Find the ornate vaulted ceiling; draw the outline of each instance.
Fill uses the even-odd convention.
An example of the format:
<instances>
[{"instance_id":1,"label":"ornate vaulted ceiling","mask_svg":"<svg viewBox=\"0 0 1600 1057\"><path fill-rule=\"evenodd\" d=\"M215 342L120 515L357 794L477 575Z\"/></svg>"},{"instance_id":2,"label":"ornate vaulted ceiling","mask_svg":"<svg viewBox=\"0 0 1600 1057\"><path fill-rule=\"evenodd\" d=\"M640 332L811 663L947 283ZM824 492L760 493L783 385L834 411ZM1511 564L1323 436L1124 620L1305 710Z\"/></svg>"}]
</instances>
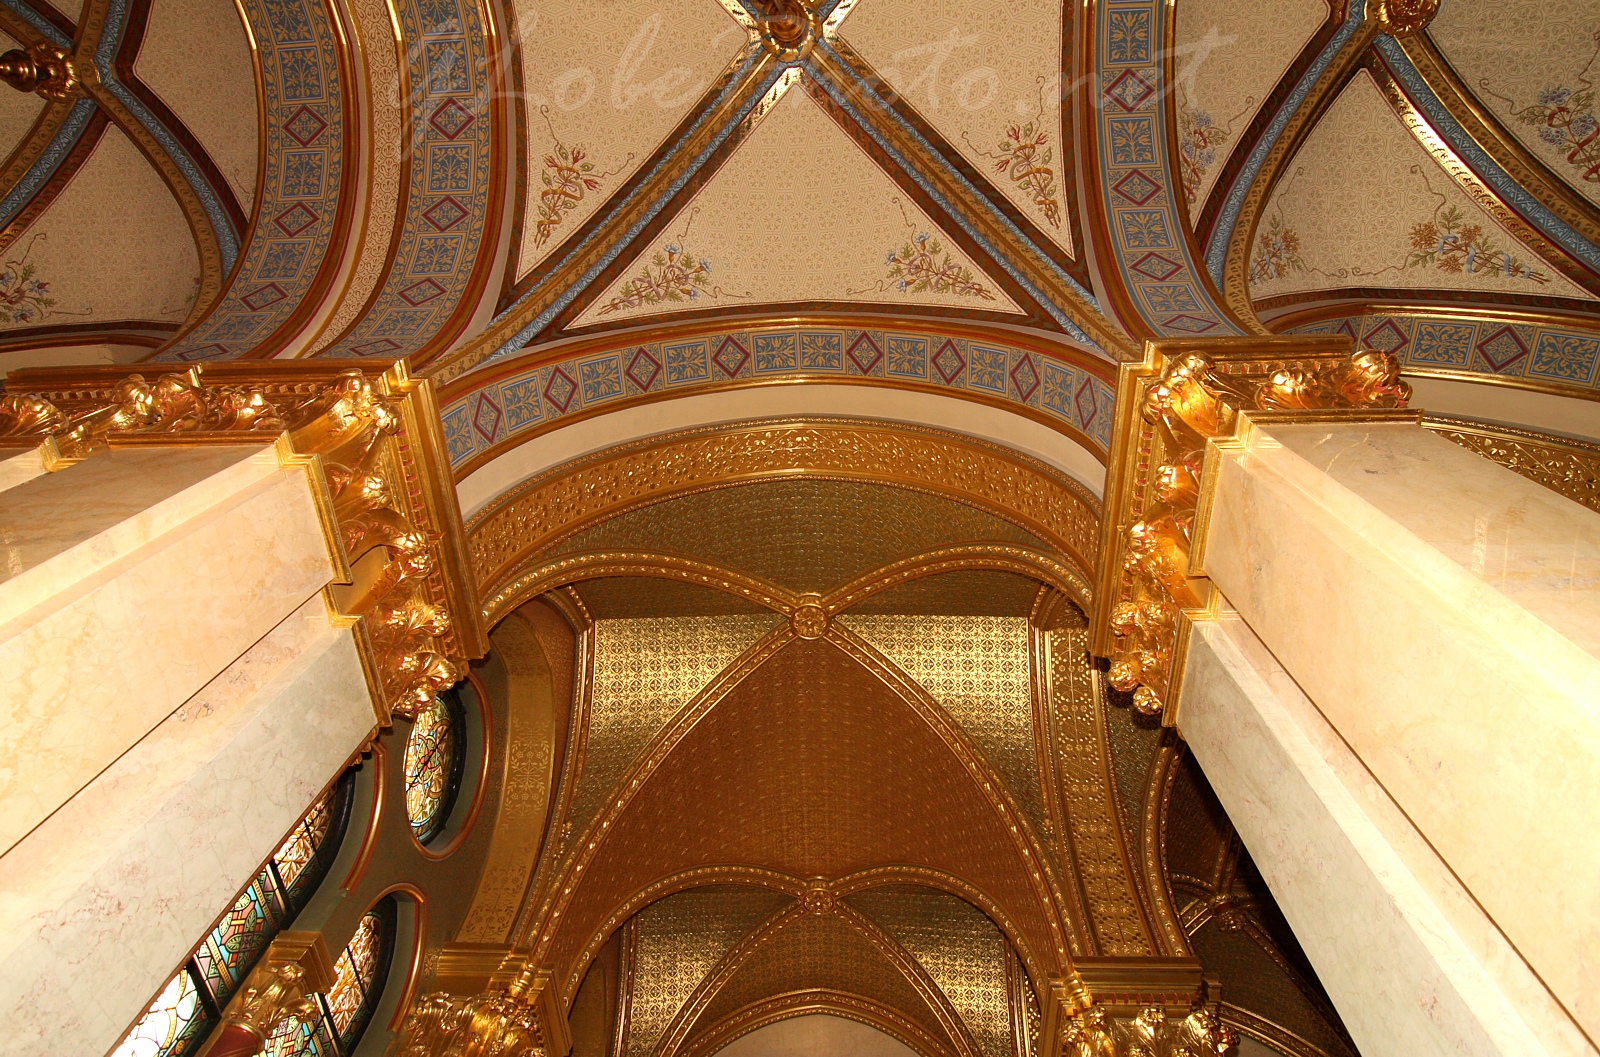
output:
<instances>
[{"instance_id":1,"label":"ornate vaulted ceiling","mask_svg":"<svg viewBox=\"0 0 1600 1057\"><path fill-rule=\"evenodd\" d=\"M234 7L195 0L7 0L0 21L10 43L67 59L72 74L0 101L0 135L12 148L0 176L4 365L101 359L404 355L446 385L455 461L465 465L521 431L611 401L769 377L840 375L1006 402L1103 443L1111 365L1149 336L1338 331L1397 354L1415 375L1507 381L1527 389L1590 397L1597 386L1594 305L1600 294L1600 160L1593 87L1597 25L1587 4L1517 0L1433 5L1374 0L1279 0L1267 10L1220 3L1059 5L1035 0L825 2L785 30L784 4L707 0L680 4L417 0L395 3L252 0ZM796 318L807 326L756 339L775 320ZM1496 395L1451 396L1492 412Z\"/></svg>"}]
</instances>

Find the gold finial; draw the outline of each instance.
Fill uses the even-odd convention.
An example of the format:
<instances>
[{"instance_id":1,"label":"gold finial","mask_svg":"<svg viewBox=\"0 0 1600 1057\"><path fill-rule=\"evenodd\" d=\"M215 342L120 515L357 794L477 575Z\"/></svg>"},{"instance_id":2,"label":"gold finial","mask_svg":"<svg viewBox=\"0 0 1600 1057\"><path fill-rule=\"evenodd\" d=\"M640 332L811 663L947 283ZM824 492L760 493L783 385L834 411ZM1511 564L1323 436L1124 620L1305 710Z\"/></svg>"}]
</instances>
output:
<instances>
[{"instance_id":1,"label":"gold finial","mask_svg":"<svg viewBox=\"0 0 1600 1057\"><path fill-rule=\"evenodd\" d=\"M759 4L758 31L765 46L776 58L787 62L798 61L808 54L821 34L821 24L814 11L799 0L762 0Z\"/></svg>"},{"instance_id":2,"label":"gold finial","mask_svg":"<svg viewBox=\"0 0 1600 1057\"><path fill-rule=\"evenodd\" d=\"M1429 25L1438 12L1440 0L1372 0L1374 16L1380 31L1396 38L1402 38L1423 30Z\"/></svg>"}]
</instances>

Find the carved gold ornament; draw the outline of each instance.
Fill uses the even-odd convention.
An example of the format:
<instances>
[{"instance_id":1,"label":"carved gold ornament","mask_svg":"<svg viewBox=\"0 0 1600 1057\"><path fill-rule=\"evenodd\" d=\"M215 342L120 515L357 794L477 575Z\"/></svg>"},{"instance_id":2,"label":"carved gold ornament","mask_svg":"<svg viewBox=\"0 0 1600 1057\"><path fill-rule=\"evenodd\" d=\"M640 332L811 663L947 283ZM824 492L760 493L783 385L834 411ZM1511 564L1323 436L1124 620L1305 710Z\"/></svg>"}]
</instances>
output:
<instances>
[{"instance_id":1,"label":"carved gold ornament","mask_svg":"<svg viewBox=\"0 0 1600 1057\"><path fill-rule=\"evenodd\" d=\"M74 61L68 52L41 41L25 49L12 49L0 54L0 79L18 91L37 94L51 101L65 101L75 94L80 84Z\"/></svg>"},{"instance_id":2,"label":"carved gold ornament","mask_svg":"<svg viewBox=\"0 0 1600 1057\"><path fill-rule=\"evenodd\" d=\"M465 674L465 661L486 651L486 643L470 578L465 573L465 552L431 389L426 382L409 378L402 363L379 369L268 363L233 363L201 366L149 380L114 368L14 372L7 381L16 392L0 400L0 444L39 444L47 466L59 470L114 445L238 443L243 433L278 440L285 465L305 465L316 473L341 581L327 590L332 608L356 626L356 638L384 724L392 712L410 717Z\"/></svg>"},{"instance_id":3,"label":"carved gold ornament","mask_svg":"<svg viewBox=\"0 0 1600 1057\"><path fill-rule=\"evenodd\" d=\"M1115 1017L1098 1005L1092 1005L1064 1024L1061 1057L1223 1057L1234 1052L1237 1046L1237 1034L1221 1022L1218 1010L1213 1005L1203 1005L1180 1018L1173 1018L1160 1006L1145 1007L1132 1017Z\"/></svg>"},{"instance_id":4,"label":"carved gold ornament","mask_svg":"<svg viewBox=\"0 0 1600 1057\"><path fill-rule=\"evenodd\" d=\"M795 607L790 617L796 635L805 640L813 640L821 638L826 632L829 624L829 615L818 600L806 600Z\"/></svg>"},{"instance_id":5,"label":"carved gold ornament","mask_svg":"<svg viewBox=\"0 0 1600 1057\"><path fill-rule=\"evenodd\" d=\"M1108 477L1106 530L1094 652L1109 661L1108 678L1114 688L1133 694L1134 708L1148 715L1168 713L1181 664L1177 654L1187 637L1188 612L1203 609L1210 601L1210 584L1189 567L1197 520L1206 515L1204 477L1209 442L1234 435L1244 413L1256 421L1288 421L1340 417L1381 417L1384 411L1404 408L1411 394L1392 355L1371 350L1352 352L1348 338L1245 339L1148 343L1144 363L1123 365L1119 381L1116 438Z\"/></svg>"},{"instance_id":6,"label":"carved gold ornament","mask_svg":"<svg viewBox=\"0 0 1600 1057\"><path fill-rule=\"evenodd\" d=\"M1373 0L1373 14L1381 32L1399 38L1409 36L1426 28L1434 20L1440 5L1440 0Z\"/></svg>"},{"instance_id":7,"label":"carved gold ornament","mask_svg":"<svg viewBox=\"0 0 1600 1057\"><path fill-rule=\"evenodd\" d=\"M336 973L320 932L286 931L276 936L226 1011L220 1027L223 1033L233 1028L263 1042L288 1018L308 1020L316 1014L315 992L325 991L333 985Z\"/></svg>"}]
</instances>

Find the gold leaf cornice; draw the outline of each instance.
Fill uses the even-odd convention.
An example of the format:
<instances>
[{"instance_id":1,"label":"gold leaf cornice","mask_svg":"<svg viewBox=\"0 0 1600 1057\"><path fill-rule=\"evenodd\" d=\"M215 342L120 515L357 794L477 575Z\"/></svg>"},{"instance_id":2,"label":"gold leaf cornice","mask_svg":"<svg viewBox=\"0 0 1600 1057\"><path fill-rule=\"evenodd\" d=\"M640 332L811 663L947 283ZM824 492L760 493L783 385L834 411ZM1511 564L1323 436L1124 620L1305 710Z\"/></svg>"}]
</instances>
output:
<instances>
[{"instance_id":1,"label":"gold leaf cornice","mask_svg":"<svg viewBox=\"0 0 1600 1057\"><path fill-rule=\"evenodd\" d=\"M779 477L808 477L868 481L947 496L997 513L1031 530L1062 550L1080 571L1092 570L1098 543L1098 505L1088 492L1040 463L992 445L950 433L858 421L811 419L727 425L680 432L630 445L559 467L505 494L472 520L468 534L474 572L485 596L493 596L523 561L587 524L656 501L713 488Z\"/></svg>"}]
</instances>

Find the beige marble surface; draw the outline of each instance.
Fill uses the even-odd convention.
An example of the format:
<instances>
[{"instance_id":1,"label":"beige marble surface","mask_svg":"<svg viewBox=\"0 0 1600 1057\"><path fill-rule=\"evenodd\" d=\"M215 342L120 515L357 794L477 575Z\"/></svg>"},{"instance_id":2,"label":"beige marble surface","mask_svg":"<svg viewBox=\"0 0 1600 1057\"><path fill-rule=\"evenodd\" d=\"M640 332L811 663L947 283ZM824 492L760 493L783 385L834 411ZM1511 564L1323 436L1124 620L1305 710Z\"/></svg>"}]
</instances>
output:
<instances>
[{"instance_id":1,"label":"beige marble surface","mask_svg":"<svg viewBox=\"0 0 1600 1057\"><path fill-rule=\"evenodd\" d=\"M351 631L330 628L320 598L313 598L292 614L0 859L0 1025L0 1055L101 1054L111 1046L372 729L373 713Z\"/></svg>"},{"instance_id":2,"label":"beige marble surface","mask_svg":"<svg viewBox=\"0 0 1600 1057\"><path fill-rule=\"evenodd\" d=\"M1368 1057L1439 1055L1575 1055L1595 1052L1559 1006L1250 628L1225 608L1223 619L1198 623L1192 633L1179 728L1231 818L1362 1053Z\"/></svg>"},{"instance_id":3,"label":"beige marble surface","mask_svg":"<svg viewBox=\"0 0 1600 1057\"><path fill-rule=\"evenodd\" d=\"M1591 652L1600 605L1593 540L1600 517L1416 427L1397 425L1275 427L1258 435L1249 450L1223 459L1211 531L1203 543L1206 572L1584 1029L1600 1037L1600 849L1592 837L1600 828L1600 664Z\"/></svg>"},{"instance_id":4,"label":"beige marble surface","mask_svg":"<svg viewBox=\"0 0 1600 1057\"><path fill-rule=\"evenodd\" d=\"M42 456L37 448L19 450L0 451L0 492L7 491L44 474L45 470ZM4 569L0 569L0 577L10 576L10 562L6 561Z\"/></svg>"},{"instance_id":5,"label":"beige marble surface","mask_svg":"<svg viewBox=\"0 0 1600 1057\"><path fill-rule=\"evenodd\" d=\"M10 490L4 516L24 558L47 555L0 586L0 696L0 725L8 732L0 754L0 852L12 845L330 580L334 571L304 470L277 468L271 448L113 452ZM52 542L51 524L71 539L98 530L65 550ZM109 524L91 512L98 497L121 516ZM146 464L159 455L175 456L176 464ZM115 456L141 455L132 468ZM78 471L86 472L76 488L69 487Z\"/></svg>"}]
</instances>

